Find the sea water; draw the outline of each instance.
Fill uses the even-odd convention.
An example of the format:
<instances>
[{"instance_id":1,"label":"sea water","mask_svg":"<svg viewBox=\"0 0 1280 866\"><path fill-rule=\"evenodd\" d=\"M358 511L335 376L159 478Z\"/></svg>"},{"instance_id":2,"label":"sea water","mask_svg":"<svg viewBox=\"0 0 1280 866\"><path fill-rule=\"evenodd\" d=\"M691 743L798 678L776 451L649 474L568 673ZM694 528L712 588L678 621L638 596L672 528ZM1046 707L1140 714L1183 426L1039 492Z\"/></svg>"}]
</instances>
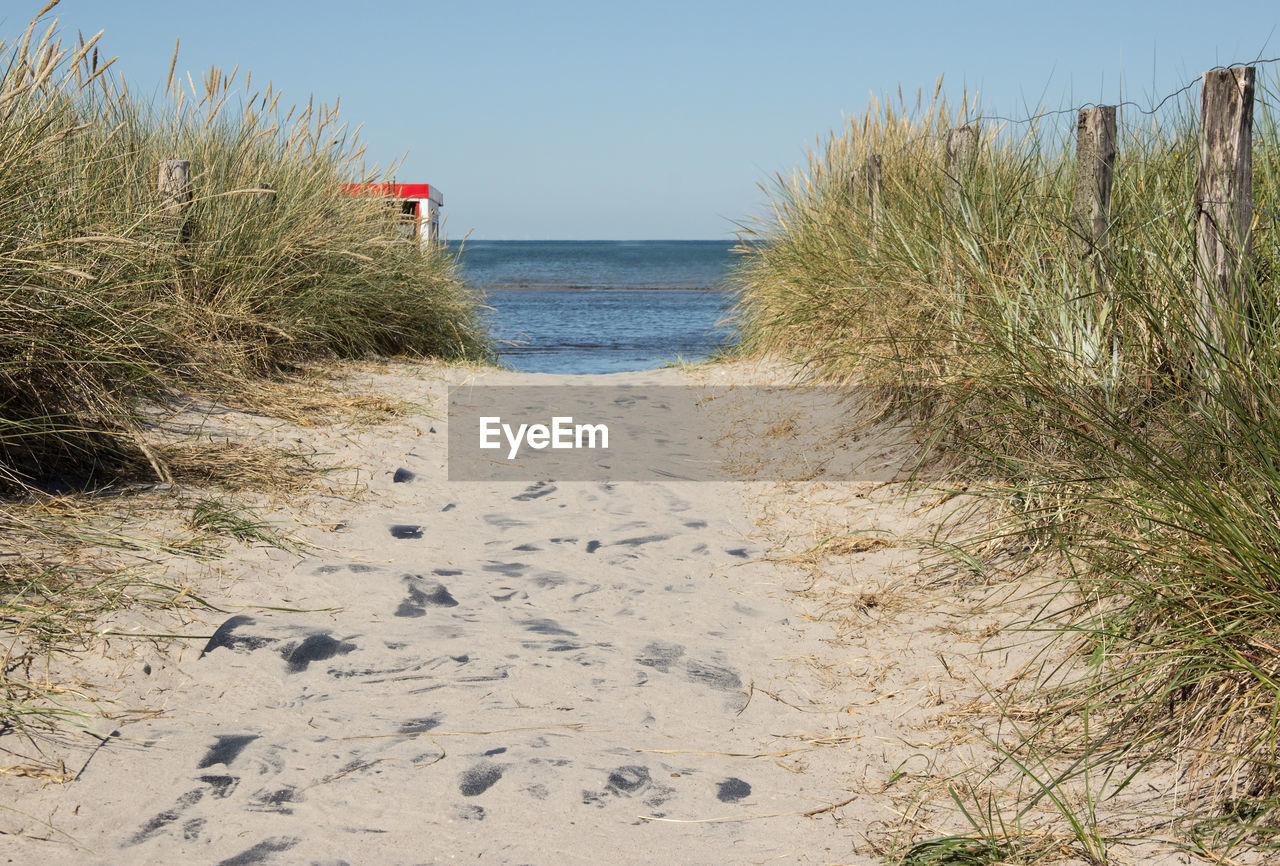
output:
<instances>
[{"instance_id":1,"label":"sea water","mask_svg":"<svg viewBox=\"0 0 1280 866\"><path fill-rule=\"evenodd\" d=\"M730 241L467 241L461 244L462 276L481 289L490 308L490 327L502 364L524 372L599 373L649 369L680 360L701 360L730 341L732 332L724 321L731 298L723 286L734 257Z\"/></svg>"}]
</instances>

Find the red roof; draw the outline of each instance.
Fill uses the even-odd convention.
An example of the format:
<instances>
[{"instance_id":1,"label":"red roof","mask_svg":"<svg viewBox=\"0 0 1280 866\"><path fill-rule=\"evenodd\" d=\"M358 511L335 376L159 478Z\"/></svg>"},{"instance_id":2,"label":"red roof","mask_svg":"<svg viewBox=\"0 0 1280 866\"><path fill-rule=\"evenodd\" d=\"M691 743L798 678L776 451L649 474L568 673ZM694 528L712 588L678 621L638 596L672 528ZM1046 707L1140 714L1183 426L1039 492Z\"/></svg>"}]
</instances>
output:
<instances>
[{"instance_id":1,"label":"red roof","mask_svg":"<svg viewBox=\"0 0 1280 866\"><path fill-rule=\"evenodd\" d=\"M439 206L443 206L443 197L439 189L427 184L393 184L382 183L378 184L343 184L343 192L349 195L370 194L380 194L405 199L427 199Z\"/></svg>"}]
</instances>

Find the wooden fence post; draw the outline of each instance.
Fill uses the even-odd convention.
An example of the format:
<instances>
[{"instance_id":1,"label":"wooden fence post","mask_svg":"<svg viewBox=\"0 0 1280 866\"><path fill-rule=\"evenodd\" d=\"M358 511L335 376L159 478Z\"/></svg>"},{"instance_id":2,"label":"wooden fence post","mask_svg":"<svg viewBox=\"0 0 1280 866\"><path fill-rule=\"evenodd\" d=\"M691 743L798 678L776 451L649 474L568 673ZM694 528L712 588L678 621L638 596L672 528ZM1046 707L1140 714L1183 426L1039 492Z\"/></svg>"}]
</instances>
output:
<instances>
[{"instance_id":1,"label":"wooden fence post","mask_svg":"<svg viewBox=\"0 0 1280 866\"><path fill-rule=\"evenodd\" d=\"M1202 384L1212 385L1213 354L1244 351L1248 346L1247 314L1250 301L1246 298L1252 215L1252 128L1255 67L1210 70L1203 75L1202 86L1199 171L1196 189L1197 224L1196 229L1197 265L1196 291L1198 326L1205 353L1200 371Z\"/></svg>"},{"instance_id":2,"label":"wooden fence post","mask_svg":"<svg viewBox=\"0 0 1280 866\"><path fill-rule=\"evenodd\" d=\"M882 156L877 153L872 153L866 159L863 169L871 232L869 243L871 251L874 255L878 246L878 237L880 229L880 222L882 195Z\"/></svg>"},{"instance_id":3,"label":"wooden fence post","mask_svg":"<svg viewBox=\"0 0 1280 866\"><path fill-rule=\"evenodd\" d=\"M976 155L976 130L971 124L948 130L946 141L946 171L952 199L957 206L961 203L963 190L972 171Z\"/></svg>"},{"instance_id":4,"label":"wooden fence post","mask_svg":"<svg viewBox=\"0 0 1280 866\"><path fill-rule=\"evenodd\" d=\"M162 206L166 213L176 216L185 212L192 202L193 197L190 176L190 160L168 159L160 162L158 185Z\"/></svg>"},{"instance_id":5,"label":"wooden fence post","mask_svg":"<svg viewBox=\"0 0 1280 866\"><path fill-rule=\"evenodd\" d=\"M277 197L276 191L271 183L259 182L256 186L258 191L254 196L256 200L254 203L255 209L260 212L267 212L274 207Z\"/></svg>"},{"instance_id":6,"label":"wooden fence post","mask_svg":"<svg viewBox=\"0 0 1280 866\"><path fill-rule=\"evenodd\" d=\"M166 159L159 164L158 189L162 210L171 217L182 220L179 229L180 242L184 243L190 239L194 227L190 219L185 216L191 205L193 198L189 160L175 159Z\"/></svg>"},{"instance_id":7,"label":"wooden fence post","mask_svg":"<svg viewBox=\"0 0 1280 866\"><path fill-rule=\"evenodd\" d=\"M1078 285L1068 288L1063 304L1068 304L1071 350L1081 362L1103 348L1100 343L1094 344L1092 351L1086 348L1086 339L1097 339L1100 334L1089 337L1089 332L1103 325L1107 318L1104 314L1090 315L1092 304L1085 301L1093 295L1087 287L1091 275L1096 290L1106 287L1105 304L1114 305L1114 293L1106 278L1104 258L1107 249L1116 151L1116 106L1098 106L1079 110L1077 122L1077 149L1071 219L1071 228L1079 244L1079 266L1076 272ZM1110 327L1109 355L1114 359L1117 351L1115 329Z\"/></svg>"},{"instance_id":8,"label":"wooden fence post","mask_svg":"<svg viewBox=\"0 0 1280 866\"><path fill-rule=\"evenodd\" d=\"M1079 111L1077 127L1077 147L1076 170L1072 212L1072 228L1081 244L1082 256L1087 258L1106 250L1116 152L1116 106L1099 106Z\"/></svg>"}]
</instances>

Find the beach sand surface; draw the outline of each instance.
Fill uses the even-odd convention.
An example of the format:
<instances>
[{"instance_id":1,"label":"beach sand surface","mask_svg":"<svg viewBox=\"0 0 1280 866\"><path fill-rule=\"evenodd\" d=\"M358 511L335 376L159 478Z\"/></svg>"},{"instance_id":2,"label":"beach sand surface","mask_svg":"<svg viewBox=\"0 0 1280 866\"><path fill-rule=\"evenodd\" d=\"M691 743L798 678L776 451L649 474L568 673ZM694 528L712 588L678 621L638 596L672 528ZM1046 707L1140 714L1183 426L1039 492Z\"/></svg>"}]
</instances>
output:
<instances>
[{"instance_id":1,"label":"beach sand surface","mask_svg":"<svg viewBox=\"0 0 1280 866\"><path fill-rule=\"evenodd\" d=\"M317 492L279 500L266 516L302 546L239 545L215 563L161 563L161 578L190 585L220 611L194 609L191 622L127 610L103 626L118 632L179 632L188 640L104 638L91 654L55 658L56 673L96 697L89 726L98 737L6 738L6 763L61 760L68 781L0 776L0 857L14 863L874 863L905 816L889 788L905 773L937 773L972 760L977 737L959 734L954 711L984 697L980 681L964 672L994 664L976 653L984 621L931 602L905 609L897 590L922 568L921 546L939 516L883 482L448 482L445 399L449 384L738 384L786 379L770 367L732 364L603 376L563 377L424 365L393 365L354 372L343 388L413 403L419 410L385 424L297 426L235 412L197 421L203 429L311 450L339 472ZM847 437L847 459L889 466L910 448L901 432L877 428ZM866 529L866 543L847 544L819 571L812 567L829 526ZM770 423L775 436L804 436L795 424Z\"/></svg>"}]
</instances>

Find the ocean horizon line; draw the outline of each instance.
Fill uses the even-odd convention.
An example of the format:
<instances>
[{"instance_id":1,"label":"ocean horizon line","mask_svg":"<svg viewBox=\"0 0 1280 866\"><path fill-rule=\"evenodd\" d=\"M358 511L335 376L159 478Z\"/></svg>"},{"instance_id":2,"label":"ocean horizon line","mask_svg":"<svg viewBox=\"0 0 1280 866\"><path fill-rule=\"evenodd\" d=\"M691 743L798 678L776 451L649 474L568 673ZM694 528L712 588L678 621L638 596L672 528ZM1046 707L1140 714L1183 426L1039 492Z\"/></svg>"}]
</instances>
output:
<instances>
[{"instance_id":1,"label":"ocean horizon line","mask_svg":"<svg viewBox=\"0 0 1280 866\"><path fill-rule=\"evenodd\" d=\"M668 239L661 238L625 239L596 238L586 239L568 239L564 238L544 239L512 238L462 238L458 239L448 239L447 243L454 244L481 243L573 243L577 244L590 243L737 243L740 239L732 238Z\"/></svg>"},{"instance_id":2,"label":"ocean horizon line","mask_svg":"<svg viewBox=\"0 0 1280 866\"><path fill-rule=\"evenodd\" d=\"M538 290L589 291L604 291L608 292L629 291L728 291L727 286L705 285L619 285L613 284L591 285L556 284L485 284L480 287L486 290L521 291Z\"/></svg>"}]
</instances>

